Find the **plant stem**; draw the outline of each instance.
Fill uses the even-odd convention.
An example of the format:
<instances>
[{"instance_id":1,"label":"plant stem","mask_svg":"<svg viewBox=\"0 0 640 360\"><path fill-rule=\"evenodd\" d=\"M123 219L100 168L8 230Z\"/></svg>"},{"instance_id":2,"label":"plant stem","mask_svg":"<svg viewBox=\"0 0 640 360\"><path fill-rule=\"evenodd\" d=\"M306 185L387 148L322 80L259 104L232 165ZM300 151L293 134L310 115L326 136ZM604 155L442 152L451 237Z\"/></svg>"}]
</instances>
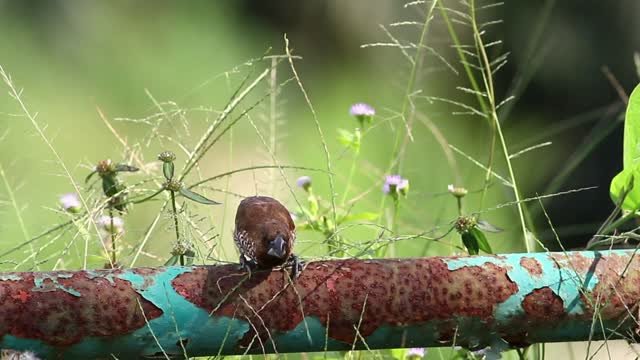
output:
<instances>
[{"instance_id":1,"label":"plant stem","mask_svg":"<svg viewBox=\"0 0 640 360\"><path fill-rule=\"evenodd\" d=\"M462 49L461 44L451 22L448 17L446 8L443 5L442 0L439 0L439 5L443 19L447 25L448 31L455 45L456 50L467 75L472 88L476 93L475 95L481 108L483 113L489 113L490 110L484 99L481 95L481 91L470 66ZM491 127L491 138L489 156L486 175L485 176L484 185L479 204L479 208L482 210L492 173L491 169L494 161L494 154L496 138L495 125L491 119L489 119L489 124ZM474 24L475 22L475 18L473 18Z\"/></svg>"},{"instance_id":2,"label":"plant stem","mask_svg":"<svg viewBox=\"0 0 640 360\"><path fill-rule=\"evenodd\" d=\"M629 212L629 213L621 217L609 225L605 227L605 229L599 234L602 235L606 235L608 234L613 230L625 223L629 220L636 217L638 215L634 212Z\"/></svg>"},{"instance_id":3,"label":"plant stem","mask_svg":"<svg viewBox=\"0 0 640 360\"><path fill-rule=\"evenodd\" d=\"M391 228L392 232L395 232L397 228L397 222L399 211L400 206L400 202L397 196L394 199L394 211L393 215L392 226ZM396 256L396 254L395 241L389 245L391 258Z\"/></svg>"},{"instance_id":4,"label":"plant stem","mask_svg":"<svg viewBox=\"0 0 640 360\"><path fill-rule=\"evenodd\" d=\"M396 194L393 200L394 202L394 208L392 218L392 222L390 228L392 234L396 230L399 211L400 206L400 202ZM395 257L395 242L382 247L377 257L385 257L387 253L387 249L390 248L391 252L390 253L391 257Z\"/></svg>"},{"instance_id":5,"label":"plant stem","mask_svg":"<svg viewBox=\"0 0 640 360\"><path fill-rule=\"evenodd\" d=\"M175 192L171 190L170 189L170 193L172 208L172 212L174 221L174 225L176 234L176 240L179 246L180 240L180 236L177 210L175 196ZM184 266L185 263L184 254L181 253L179 257L179 261L181 266Z\"/></svg>"},{"instance_id":6,"label":"plant stem","mask_svg":"<svg viewBox=\"0 0 640 360\"><path fill-rule=\"evenodd\" d=\"M350 187L353 175L355 171L356 166L359 153L359 151L356 151L353 158L350 170L348 176L345 188L341 202L341 203L344 207L348 194Z\"/></svg>"},{"instance_id":7,"label":"plant stem","mask_svg":"<svg viewBox=\"0 0 640 360\"><path fill-rule=\"evenodd\" d=\"M432 4L425 2L425 17L416 49L416 53L412 60L412 65L403 100L401 111L401 117L407 128L407 132L406 136L410 136L410 128L408 120L408 108L411 102L410 97L414 90L415 82L417 77L419 61L422 56L425 47L423 44L427 36L429 26L432 14L436 4L435 0ZM397 130L391 160L387 172L390 175L396 169L395 173L400 173L402 169L400 145L400 141L401 131ZM379 207L378 213L382 215L385 206L386 194L383 194ZM382 221L383 216L380 216L378 224Z\"/></svg>"},{"instance_id":8,"label":"plant stem","mask_svg":"<svg viewBox=\"0 0 640 360\"><path fill-rule=\"evenodd\" d=\"M116 244L117 234L115 230L114 223L114 218L113 209L109 208L110 225L111 243L111 264L112 268L116 268L116 252Z\"/></svg>"},{"instance_id":9,"label":"plant stem","mask_svg":"<svg viewBox=\"0 0 640 360\"><path fill-rule=\"evenodd\" d=\"M514 194L517 205L518 213L523 234L525 248L527 252L531 252L532 248L528 241L527 232L523 207L514 173L506 143L497 114L496 108L494 87L491 67L481 35L477 25L475 7L475 0L471 0L470 7L472 22L472 26L477 50L482 63L484 83L488 100L489 100L492 129L495 129L499 138L513 187ZM489 165L488 169L490 172L491 168ZM490 159L493 158L491 154Z\"/></svg>"}]
</instances>

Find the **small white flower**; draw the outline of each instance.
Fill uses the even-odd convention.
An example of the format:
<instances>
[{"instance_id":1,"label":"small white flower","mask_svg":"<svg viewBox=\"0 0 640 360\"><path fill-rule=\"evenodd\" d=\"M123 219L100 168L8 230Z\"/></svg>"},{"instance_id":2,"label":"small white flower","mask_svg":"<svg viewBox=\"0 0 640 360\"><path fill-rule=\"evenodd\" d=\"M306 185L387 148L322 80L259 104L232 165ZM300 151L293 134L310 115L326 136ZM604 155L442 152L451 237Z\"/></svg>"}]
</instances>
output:
<instances>
[{"instance_id":1,"label":"small white flower","mask_svg":"<svg viewBox=\"0 0 640 360\"><path fill-rule=\"evenodd\" d=\"M63 209L68 212L75 213L79 212L82 208L82 205L76 193L68 193L60 196L59 201Z\"/></svg>"},{"instance_id":2,"label":"small white flower","mask_svg":"<svg viewBox=\"0 0 640 360\"><path fill-rule=\"evenodd\" d=\"M461 198L465 196L468 192L469 191L465 188L461 187L457 187L452 184L449 184L447 187L448 192L449 192L456 197Z\"/></svg>"},{"instance_id":3,"label":"small white flower","mask_svg":"<svg viewBox=\"0 0 640 360\"><path fill-rule=\"evenodd\" d=\"M116 216L112 218L107 215L103 215L98 218L96 222L99 228L107 232L107 233L120 234L124 232L124 222L122 218Z\"/></svg>"},{"instance_id":4,"label":"small white flower","mask_svg":"<svg viewBox=\"0 0 640 360\"><path fill-rule=\"evenodd\" d=\"M414 360L421 359L426 355L426 350L423 348L409 348L405 354L405 358L410 360Z\"/></svg>"},{"instance_id":5,"label":"small white flower","mask_svg":"<svg viewBox=\"0 0 640 360\"><path fill-rule=\"evenodd\" d=\"M311 187L312 181L311 177L307 176L300 176L296 181L297 186L305 190L306 192Z\"/></svg>"}]
</instances>

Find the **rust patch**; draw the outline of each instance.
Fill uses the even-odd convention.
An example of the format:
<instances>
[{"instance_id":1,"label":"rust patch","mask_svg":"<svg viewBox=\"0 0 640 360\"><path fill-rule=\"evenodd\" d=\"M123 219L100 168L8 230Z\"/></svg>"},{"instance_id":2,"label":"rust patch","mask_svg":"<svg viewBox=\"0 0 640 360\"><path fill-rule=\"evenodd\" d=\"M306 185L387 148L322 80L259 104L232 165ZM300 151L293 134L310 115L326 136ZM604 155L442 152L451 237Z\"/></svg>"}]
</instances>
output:
<instances>
[{"instance_id":1,"label":"rust patch","mask_svg":"<svg viewBox=\"0 0 640 360\"><path fill-rule=\"evenodd\" d=\"M640 257L631 253L626 254L612 253L606 252L594 252L594 257L588 257L579 253L557 254L550 255L561 267L572 270L578 273L580 281L584 284L594 285L592 290L584 289L581 293L581 302L586 310L582 317L591 318L596 308L602 317L608 319L624 316L628 310L633 308L637 303L640 296Z\"/></svg>"},{"instance_id":2,"label":"rust patch","mask_svg":"<svg viewBox=\"0 0 640 360\"><path fill-rule=\"evenodd\" d=\"M591 314L595 309L604 317L609 318L618 317L627 315L628 309L634 309L640 298L640 259L638 255L632 256L621 256L616 254L600 258L588 268L594 273L598 280L596 285L591 292L587 292L583 293L583 302Z\"/></svg>"},{"instance_id":3,"label":"rust patch","mask_svg":"<svg viewBox=\"0 0 640 360\"><path fill-rule=\"evenodd\" d=\"M564 304L562 299L549 287L544 287L542 288L533 290L532 292L525 296L522 302L522 306L529 320L534 321L556 320L565 316Z\"/></svg>"},{"instance_id":4,"label":"rust patch","mask_svg":"<svg viewBox=\"0 0 640 360\"><path fill-rule=\"evenodd\" d=\"M478 317L488 322L492 321L495 306L517 292L517 285L508 278L506 269L494 264L466 267L451 271L441 258L418 259L389 261L363 261L355 260L309 263L295 283L295 289L289 285L288 276L280 270L254 273L249 279L234 266L199 268L192 272L181 274L172 281L173 288L189 301L215 315L241 318L254 324L241 342L246 346L254 337L257 329L263 344L269 344L269 334L292 330L302 322L303 315L317 317L328 329L329 338L352 344L356 335L354 327L360 324L359 331L365 338L382 325L399 326L424 323L433 320L446 320L455 317Z\"/></svg>"},{"instance_id":5,"label":"rust patch","mask_svg":"<svg viewBox=\"0 0 640 360\"><path fill-rule=\"evenodd\" d=\"M85 337L108 337L127 334L142 327L146 324L138 302L139 301L148 320L162 316L162 311L154 305L136 293L129 282L116 278L109 279L95 276L100 273L116 275L122 271L94 271L90 275L85 272L51 272L37 287L35 279L42 275L31 273L21 273L21 280L12 280L0 281L0 336L9 335L21 338L38 339L52 346L66 346L78 343Z\"/></svg>"},{"instance_id":6,"label":"rust patch","mask_svg":"<svg viewBox=\"0 0 640 360\"><path fill-rule=\"evenodd\" d=\"M535 258L527 257L522 257L520 261L520 265L525 269L527 270L530 275L538 277L542 275L542 268L539 262Z\"/></svg>"}]
</instances>

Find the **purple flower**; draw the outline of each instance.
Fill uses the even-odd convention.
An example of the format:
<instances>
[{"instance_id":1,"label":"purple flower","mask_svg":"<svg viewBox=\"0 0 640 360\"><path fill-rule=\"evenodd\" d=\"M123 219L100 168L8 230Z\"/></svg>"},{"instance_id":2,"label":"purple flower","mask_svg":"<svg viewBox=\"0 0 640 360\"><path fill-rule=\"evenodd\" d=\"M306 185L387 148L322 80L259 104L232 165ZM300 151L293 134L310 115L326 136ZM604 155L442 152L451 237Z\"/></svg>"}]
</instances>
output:
<instances>
[{"instance_id":1,"label":"purple flower","mask_svg":"<svg viewBox=\"0 0 640 360\"><path fill-rule=\"evenodd\" d=\"M119 234L124 232L124 223L123 219L119 217L115 217L111 218L111 217L107 215L103 215L98 218L96 222L99 228L109 233L115 234Z\"/></svg>"},{"instance_id":2,"label":"purple flower","mask_svg":"<svg viewBox=\"0 0 640 360\"><path fill-rule=\"evenodd\" d=\"M352 105L350 109L350 115L355 116L359 123L361 127L364 127L365 123L371 123L372 118L375 114L375 109L369 105L364 103L357 103Z\"/></svg>"},{"instance_id":3,"label":"purple flower","mask_svg":"<svg viewBox=\"0 0 640 360\"><path fill-rule=\"evenodd\" d=\"M389 175L385 177L385 182L383 186L383 193L394 196L398 194L406 196L409 188L409 183L408 179L404 179L399 175Z\"/></svg>"},{"instance_id":4,"label":"purple flower","mask_svg":"<svg viewBox=\"0 0 640 360\"><path fill-rule=\"evenodd\" d=\"M375 115L375 109L369 105L364 103L357 103L353 105L352 105L350 109L350 115L355 116L367 116L371 117L371 116Z\"/></svg>"},{"instance_id":5,"label":"purple flower","mask_svg":"<svg viewBox=\"0 0 640 360\"><path fill-rule=\"evenodd\" d=\"M307 176L300 176L296 181L297 186L305 190L306 192L311 187L312 181L311 177Z\"/></svg>"},{"instance_id":6,"label":"purple flower","mask_svg":"<svg viewBox=\"0 0 640 360\"><path fill-rule=\"evenodd\" d=\"M410 359L420 359L424 357L426 353L425 349L423 348L409 348L405 354L405 358Z\"/></svg>"},{"instance_id":7,"label":"purple flower","mask_svg":"<svg viewBox=\"0 0 640 360\"><path fill-rule=\"evenodd\" d=\"M59 201L63 209L68 212L73 213L77 213L82 209L82 205L76 193L68 193L60 196Z\"/></svg>"}]
</instances>

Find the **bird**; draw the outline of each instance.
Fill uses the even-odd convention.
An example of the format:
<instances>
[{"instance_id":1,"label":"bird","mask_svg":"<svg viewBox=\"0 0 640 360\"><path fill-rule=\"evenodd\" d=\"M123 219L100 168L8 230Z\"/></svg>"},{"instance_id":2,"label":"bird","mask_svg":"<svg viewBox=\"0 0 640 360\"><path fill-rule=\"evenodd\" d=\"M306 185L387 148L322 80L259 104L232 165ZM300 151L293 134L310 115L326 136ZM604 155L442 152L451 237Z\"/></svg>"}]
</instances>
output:
<instances>
[{"instance_id":1,"label":"bird","mask_svg":"<svg viewBox=\"0 0 640 360\"><path fill-rule=\"evenodd\" d=\"M251 196L242 200L237 209L235 221L234 240L240 254L240 266L250 273L255 269L267 269L282 265L287 266L292 266L292 275L294 279L299 275L303 265L299 259L292 251L296 236L295 225L287 208L274 198L263 196Z\"/></svg>"}]
</instances>

